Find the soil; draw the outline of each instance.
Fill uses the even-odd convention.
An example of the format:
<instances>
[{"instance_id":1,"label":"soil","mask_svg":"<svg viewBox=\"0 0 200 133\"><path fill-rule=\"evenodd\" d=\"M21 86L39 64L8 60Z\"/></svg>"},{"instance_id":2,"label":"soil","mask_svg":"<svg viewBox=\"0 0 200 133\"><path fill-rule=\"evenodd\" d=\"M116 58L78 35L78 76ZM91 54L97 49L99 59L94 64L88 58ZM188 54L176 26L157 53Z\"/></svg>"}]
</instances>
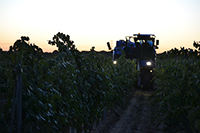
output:
<instances>
[{"instance_id":1,"label":"soil","mask_svg":"<svg viewBox=\"0 0 200 133\"><path fill-rule=\"evenodd\" d=\"M116 107L112 113L108 116L107 115L106 120L105 120L95 128L93 129L92 133L163 133L162 129L164 128L161 125L160 127L156 126L156 123L153 123L152 118L155 109L154 108L151 104L149 98L150 100L150 96L154 93L151 91L145 91L137 89L133 92L133 93L126 107Z\"/></svg>"}]
</instances>

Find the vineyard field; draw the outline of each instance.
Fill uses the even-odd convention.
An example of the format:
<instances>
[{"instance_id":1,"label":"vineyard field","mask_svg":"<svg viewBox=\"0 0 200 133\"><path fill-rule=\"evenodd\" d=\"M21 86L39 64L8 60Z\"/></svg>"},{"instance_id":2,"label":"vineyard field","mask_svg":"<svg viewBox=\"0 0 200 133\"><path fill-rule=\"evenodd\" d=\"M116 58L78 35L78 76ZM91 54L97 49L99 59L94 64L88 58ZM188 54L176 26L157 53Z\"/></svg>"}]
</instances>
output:
<instances>
[{"instance_id":1,"label":"vineyard field","mask_svg":"<svg viewBox=\"0 0 200 133\"><path fill-rule=\"evenodd\" d=\"M98 127L99 122L104 116L104 110L113 111L117 107L121 107L133 92L135 92L135 85L139 72L136 68L136 62L125 59L125 55L120 57L117 64L113 64L111 56L112 52L96 52L93 46L89 52L82 52L78 51L74 43L69 36L62 33L57 33L48 43L59 48L52 53L44 53L42 49L29 41L29 37L22 37L11 46L8 52L0 51L0 123L1 125L0 132L15 132L19 131L24 132L71 132L71 130L76 130L76 132L91 132L96 125ZM156 85L155 91L151 91L151 96L146 97L133 97L128 112L133 112L143 115L149 114L148 119L148 123L153 123L157 126L163 125L163 132L200 132L200 62L198 44L194 44L197 50L193 51L189 49L181 48L181 50L173 49L169 52L158 55L154 76L154 80ZM129 115L133 118L132 123L136 128L137 123L133 122L135 118L145 120L144 116L140 117L134 114ZM140 122L140 131L146 122ZM154 108L153 112L149 113L147 108ZM145 128L153 129L150 124ZM141 109L144 113L139 113ZM140 108L135 110L136 106ZM115 132L116 128L111 131ZM134 128L126 128L130 130ZM143 90L140 90L143 95Z\"/></svg>"},{"instance_id":2,"label":"vineyard field","mask_svg":"<svg viewBox=\"0 0 200 133\"><path fill-rule=\"evenodd\" d=\"M122 104L124 99L133 87L138 73L135 68L135 63L131 61L126 60L122 57L117 65L114 65L111 58L107 58L95 52L93 47L87 56L83 56L75 47L74 43L70 40L70 36L58 32L49 43L49 44L58 46L58 52L56 56L51 56L47 58L43 57L42 49L35 45L29 43L29 37L21 37L21 39L16 41L7 53L1 53L0 68L0 82L1 106L0 110L1 114L0 118L0 122L3 128L0 129L1 132L18 131L17 126L19 119L14 117L15 112L18 113L18 100L20 96L16 92L19 88L18 84L21 83L22 95L22 103L21 108L22 112L21 125L21 130L24 132L68 132L72 128L76 129L78 133L83 131L87 132L90 131L95 123L97 123L102 116L102 112L106 107L107 111L117 105Z\"/></svg>"}]
</instances>

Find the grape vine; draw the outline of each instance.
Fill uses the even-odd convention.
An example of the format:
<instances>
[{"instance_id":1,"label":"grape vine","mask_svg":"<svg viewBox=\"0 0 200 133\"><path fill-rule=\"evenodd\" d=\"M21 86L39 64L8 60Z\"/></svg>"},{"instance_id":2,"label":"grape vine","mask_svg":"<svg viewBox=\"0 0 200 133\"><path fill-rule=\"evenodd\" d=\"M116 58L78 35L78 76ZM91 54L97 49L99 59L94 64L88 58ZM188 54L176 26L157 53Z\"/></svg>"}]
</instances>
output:
<instances>
[{"instance_id":1,"label":"grape vine","mask_svg":"<svg viewBox=\"0 0 200 133\"><path fill-rule=\"evenodd\" d=\"M44 59L42 49L36 45L29 42L30 38L28 37L21 37L21 39L17 40L7 53L1 53L0 59L0 94L4 97L1 99L0 114L0 122L3 128L0 129L0 132L9 132L10 126L14 89L16 85L16 78L19 73L16 68L16 67L20 65L22 70L23 83L22 92L22 132L68 132L72 128L76 129L77 133L82 131L89 132L102 116L102 112L104 108L111 109L116 105L122 103L124 98L126 97L128 93L133 87L137 77L137 72L135 68L135 63L129 60L125 60L123 56L120 58L117 65L113 65L111 58L107 58L95 52L93 47L90 51L89 56L84 56L76 49L74 42L70 40L70 36L62 33L57 33L49 42L50 45L56 45L59 51L58 55ZM13 131L16 131L16 126L14 126ZM14 125L18 122L15 120Z\"/></svg>"},{"instance_id":2,"label":"grape vine","mask_svg":"<svg viewBox=\"0 0 200 133\"><path fill-rule=\"evenodd\" d=\"M200 130L200 103L199 105L200 97L200 79L199 81L200 73L200 62L198 52L197 50L193 53L186 49L180 49L182 50L172 49L169 53L167 57L166 55L164 59L162 54L161 58L163 59L159 59L157 66L155 76L156 76L155 81L158 87L156 93L155 97L154 102L157 108L155 116L155 120L161 124L165 124L165 131L170 132L176 132L183 131L190 132L194 131L199 132Z\"/></svg>"}]
</instances>

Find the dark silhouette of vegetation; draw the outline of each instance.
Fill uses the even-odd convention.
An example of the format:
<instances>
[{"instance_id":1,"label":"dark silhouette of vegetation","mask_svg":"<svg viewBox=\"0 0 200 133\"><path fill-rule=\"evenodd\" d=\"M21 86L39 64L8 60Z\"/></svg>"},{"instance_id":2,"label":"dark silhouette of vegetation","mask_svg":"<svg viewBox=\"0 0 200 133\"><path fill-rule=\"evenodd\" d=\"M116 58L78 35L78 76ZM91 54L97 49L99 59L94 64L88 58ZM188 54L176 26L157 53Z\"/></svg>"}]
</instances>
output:
<instances>
[{"instance_id":1,"label":"dark silhouette of vegetation","mask_svg":"<svg viewBox=\"0 0 200 133\"><path fill-rule=\"evenodd\" d=\"M194 40L193 45L196 49L200 50L200 41L198 42L199 41L195 41Z\"/></svg>"},{"instance_id":2,"label":"dark silhouette of vegetation","mask_svg":"<svg viewBox=\"0 0 200 133\"><path fill-rule=\"evenodd\" d=\"M173 58L171 57L176 58L186 58L186 59L191 57L196 58L200 58L200 42L194 41L193 45L195 49L195 50L189 48L181 47L179 48L181 49L173 48L171 50L163 52L164 53L158 54L158 56L160 59L169 58Z\"/></svg>"}]
</instances>

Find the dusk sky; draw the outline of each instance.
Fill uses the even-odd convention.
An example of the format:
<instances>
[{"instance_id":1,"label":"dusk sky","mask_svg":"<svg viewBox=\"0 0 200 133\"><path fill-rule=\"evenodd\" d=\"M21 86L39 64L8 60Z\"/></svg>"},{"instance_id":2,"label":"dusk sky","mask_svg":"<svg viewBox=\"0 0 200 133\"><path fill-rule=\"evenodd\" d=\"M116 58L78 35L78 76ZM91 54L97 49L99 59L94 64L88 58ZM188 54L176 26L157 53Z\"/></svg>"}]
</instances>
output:
<instances>
[{"instance_id":1,"label":"dusk sky","mask_svg":"<svg viewBox=\"0 0 200 133\"><path fill-rule=\"evenodd\" d=\"M70 35L71 39L75 42L76 46L80 51L85 50L90 50L91 46L95 46L95 50L99 51L103 50L107 51L108 50L106 42L113 42L114 47L116 40L123 39L127 36L139 33L144 34L155 34L160 41L160 45L157 51L160 53L166 50L169 50L174 47L179 48L181 47L192 48L193 41L200 41L200 0L58 0L54 1L50 0L0 0L0 47L4 50L8 50L10 45L13 45L14 42L22 36L30 36L30 42L35 44L42 48L44 52L51 52L57 49L55 46L50 46L47 40L51 40L53 36L59 32Z\"/></svg>"}]
</instances>

